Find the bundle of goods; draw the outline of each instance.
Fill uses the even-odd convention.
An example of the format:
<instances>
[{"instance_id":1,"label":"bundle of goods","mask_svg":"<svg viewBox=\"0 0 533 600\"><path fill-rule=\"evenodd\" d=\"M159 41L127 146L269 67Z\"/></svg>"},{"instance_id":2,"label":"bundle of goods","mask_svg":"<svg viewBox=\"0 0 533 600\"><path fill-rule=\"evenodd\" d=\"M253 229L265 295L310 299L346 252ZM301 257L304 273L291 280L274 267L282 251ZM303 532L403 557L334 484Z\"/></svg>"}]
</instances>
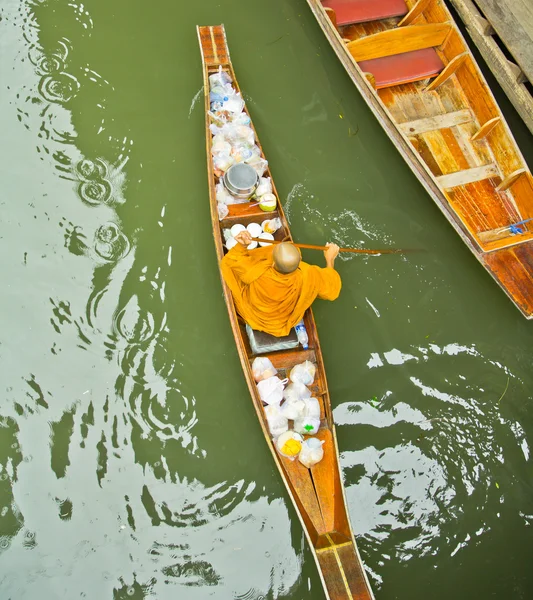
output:
<instances>
[{"instance_id":1,"label":"bundle of goods","mask_svg":"<svg viewBox=\"0 0 533 600\"><path fill-rule=\"evenodd\" d=\"M253 197L258 198L260 207L264 210L274 210L277 204L276 198L272 193L270 178L263 177L269 163L261 155L261 151L255 140L255 133L252 127L250 118L244 109L245 104L240 94L234 88L229 74L220 67L219 71L209 76L210 92L210 109L209 114L212 120L210 130L213 136L211 150L215 175L220 179L216 187L216 193L220 221L230 213L226 205L236 203L247 202ZM253 169L253 182L243 188L235 187L235 181L249 180L250 174L241 169L240 174L233 170L234 180L232 185L230 169L237 164L244 164Z\"/></svg>"},{"instance_id":2,"label":"bundle of goods","mask_svg":"<svg viewBox=\"0 0 533 600\"><path fill-rule=\"evenodd\" d=\"M277 375L278 371L267 357L257 357L252 364L252 373L256 382L261 400L266 404L264 408L269 430L273 438L277 449L282 455L291 460L298 458L305 467L309 468L321 461L324 454L322 446L323 441L312 437L303 438L302 436L314 436L320 428L320 402L312 396L311 391L307 386L312 385L316 371L316 366L310 360L294 366L290 372L289 379L280 379Z\"/></svg>"},{"instance_id":3,"label":"bundle of goods","mask_svg":"<svg viewBox=\"0 0 533 600\"><path fill-rule=\"evenodd\" d=\"M276 219L264 220L261 224L252 222L245 227L243 224L235 224L229 229L224 229L223 232L226 248L229 250L238 243L235 238L236 235L242 231L247 230L254 239L247 247L250 250L254 249L258 246L267 246L271 244L259 241L262 240L274 240L273 232L274 234L282 225L280 218L274 218Z\"/></svg>"}]
</instances>

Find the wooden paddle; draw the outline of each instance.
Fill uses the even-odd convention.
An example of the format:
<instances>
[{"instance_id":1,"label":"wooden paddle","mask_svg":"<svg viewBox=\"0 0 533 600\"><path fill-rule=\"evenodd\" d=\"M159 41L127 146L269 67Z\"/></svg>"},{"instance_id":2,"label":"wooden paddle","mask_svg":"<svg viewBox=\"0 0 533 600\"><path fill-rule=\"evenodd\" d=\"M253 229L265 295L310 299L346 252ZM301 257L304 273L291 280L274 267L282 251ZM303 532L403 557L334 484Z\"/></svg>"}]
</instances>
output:
<instances>
[{"instance_id":1,"label":"wooden paddle","mask_svg":"<svg viewBox=\"0 0 533 600\"><path fill-rule=\"evenodd\" d=\"M393 249L370 249L348 248L340 248L340 252L367 254L375 255L384 254L397 254L409 252L412 250L391 248ZM325 251L329 247L325 246L288 242L299 248ZM260 243L279 244L284 243L284 241L257 239Z\"/></svg>"}]
</instances>

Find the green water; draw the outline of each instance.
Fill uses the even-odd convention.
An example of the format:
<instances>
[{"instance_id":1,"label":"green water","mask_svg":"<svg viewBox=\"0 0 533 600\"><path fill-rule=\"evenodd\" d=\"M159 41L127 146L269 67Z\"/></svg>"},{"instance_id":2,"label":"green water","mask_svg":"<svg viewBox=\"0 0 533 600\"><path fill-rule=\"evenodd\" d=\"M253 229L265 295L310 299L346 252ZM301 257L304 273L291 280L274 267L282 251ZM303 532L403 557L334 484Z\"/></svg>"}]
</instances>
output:
<instances>
[{"instance_id":1,"label":"green water","mask_svg":"<svg viewBox=\"0 0 533 600\"><path fill-rule=\"evenodd\" d=\"M334 304L318 302L316 312L334 407L351 520L377 599L532 598L531 560L533 513L531 445L533 430L531 350L533 330L468 251L397 154L329 49L303 0L205 0L190 2L3 0L0 4L1 252L2 293L0 301L0 594L1 600L147 598L197 600L324 599L321 584L300 527L260 433L242 376L222 297L211 234L207 196L201 66L195 25L225 23L235 68L298 241L420 248L426 252L340 261L344 292ZM531 138L522 128L518 134L531 156Z\"/></svg>"}]
</instances>

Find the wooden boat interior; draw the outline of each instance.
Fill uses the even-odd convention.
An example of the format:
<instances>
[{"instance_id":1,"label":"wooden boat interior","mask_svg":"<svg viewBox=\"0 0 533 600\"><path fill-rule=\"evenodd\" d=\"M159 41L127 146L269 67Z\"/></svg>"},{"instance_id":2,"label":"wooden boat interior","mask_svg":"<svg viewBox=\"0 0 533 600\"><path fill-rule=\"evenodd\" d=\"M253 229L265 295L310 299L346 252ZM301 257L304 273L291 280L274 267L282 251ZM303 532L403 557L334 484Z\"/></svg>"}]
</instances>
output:
<instances>
[{"instance_id":1,"label":"wooden boat interior","mask_svg":"<svg viewBox=\"0 0 533 600\"><path fill-rule=\"evenodd\" d=\"M322 5L346 46L398 126L410 142L443 192L450 206L459 218L461 225L481 251L490 252L533 240L533 221L522 224L512 231L509 227L533 216L533 180L494 99L463 40L441 0L323 0Z\"/></svg>"},{"instance_id":2,"label":"wooden boat interior","mask_svg":"<svg viewBox=\"0 0 533 600\"><path fill-rule=\"evenodd\" d=\"M253 401L264 435L298 513L310 544L329 598L333 600L368 599L373 598L357 549L347 514L330 399L317 330L312 311L308 309L304 318L309 340L309 349L298 348L261 354L268 357L276 368L281 379L287 377L294 366L308 360L317 365L315 381L309 388L321 407L321 423L316 437L323 441L324 459L309 469L296 460L290 460L278 452L270 435L264 409L252 373L253 354L243 320L237 313L229 289L222 280L230 318L241 362ZM229 204L229 214L219 222L215 187L219 179L214 171L211 156L211 136L206 126L209 186L214 238L219 262L227 251L224 246L224 230L235 224L261 223L266 219L279 218L283 225L273 236L278 240L291 240L291 234L269 166L264 176L271 177L273 192L278 200L276 211L266 213L253 203ZM241 92L230 61L223 27L198 27L204 65L204 84L206 92L206 114L209 114L209 75L218 71L221 66L230 76L235 90ZM256 132L256 142L261 149L261 156L265 158Z\"/></svg>"}]
</instances>

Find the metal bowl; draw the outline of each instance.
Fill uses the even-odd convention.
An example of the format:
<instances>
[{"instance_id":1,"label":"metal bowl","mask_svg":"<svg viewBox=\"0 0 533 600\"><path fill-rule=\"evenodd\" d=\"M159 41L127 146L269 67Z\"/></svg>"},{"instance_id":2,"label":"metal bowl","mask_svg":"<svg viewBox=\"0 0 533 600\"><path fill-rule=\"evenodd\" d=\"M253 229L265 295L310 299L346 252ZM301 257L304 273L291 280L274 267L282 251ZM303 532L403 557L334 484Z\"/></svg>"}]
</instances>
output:
<instances>
[{"instance_id":1,"label":"metal bowl","mask_svg":"<svg viewBox=\"0 0 533 600\"><path fill-rule=\"evenodd\" d=\"M237 163L229 168L224 175L222 179L225 187L234 197L241 199L248 199L253 196L259 183L259 176L253 167L245 163Z\"/></svg>"}]
</instances>

